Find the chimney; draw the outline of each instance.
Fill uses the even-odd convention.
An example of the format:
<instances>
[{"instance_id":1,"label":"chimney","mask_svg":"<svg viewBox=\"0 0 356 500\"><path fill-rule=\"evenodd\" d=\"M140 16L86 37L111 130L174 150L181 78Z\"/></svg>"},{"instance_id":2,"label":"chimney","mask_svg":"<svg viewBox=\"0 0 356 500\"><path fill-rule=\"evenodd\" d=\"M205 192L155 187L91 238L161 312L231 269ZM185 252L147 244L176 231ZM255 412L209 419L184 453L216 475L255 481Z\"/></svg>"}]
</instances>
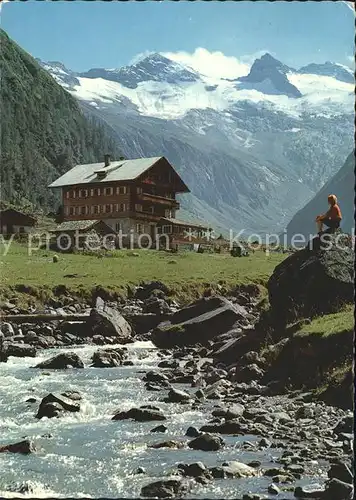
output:
<instances>
[{"instance_id":1,"label":"chimney","mask_svg":"<svg viewBox=\"0 0 356 500\"><path fill-rule=\"evenodd\" d=\"M106 154L104 155L104 159L105 165L103 166L108 167L110 164L110 154Z\"/></svg>"}]
</instances>

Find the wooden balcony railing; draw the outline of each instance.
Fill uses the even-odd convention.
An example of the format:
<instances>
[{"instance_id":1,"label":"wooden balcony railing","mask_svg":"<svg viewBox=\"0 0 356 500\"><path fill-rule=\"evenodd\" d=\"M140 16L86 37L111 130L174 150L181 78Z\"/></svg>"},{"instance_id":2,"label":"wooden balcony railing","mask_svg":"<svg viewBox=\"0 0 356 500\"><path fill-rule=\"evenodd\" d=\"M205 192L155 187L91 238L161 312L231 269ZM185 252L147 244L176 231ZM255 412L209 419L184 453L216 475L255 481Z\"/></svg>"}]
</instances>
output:
<instances>
[{"instance_id":1,"label":"wooden balcony railing","mask_svg":"<svg viewBox=\"0 0 356 500\"><path fill-rule=\"evenodd\" d=\"M142 193L138 195L138 196L141 201L144 201L151 202L178 209L180 208L180 203L176 200L172 198L169 198L149 193Z\"/></svg>"}]
</instances>

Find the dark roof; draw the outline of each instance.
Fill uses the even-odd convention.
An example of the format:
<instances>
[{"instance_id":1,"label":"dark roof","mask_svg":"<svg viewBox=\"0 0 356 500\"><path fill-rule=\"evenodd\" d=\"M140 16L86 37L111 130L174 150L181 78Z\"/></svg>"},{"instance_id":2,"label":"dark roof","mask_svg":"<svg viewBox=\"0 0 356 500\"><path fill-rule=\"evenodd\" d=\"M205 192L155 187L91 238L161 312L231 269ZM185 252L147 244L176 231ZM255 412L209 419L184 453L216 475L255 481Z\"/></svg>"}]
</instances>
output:
<instances>
[{"instance_id":1,"label":"dark roof","mask_svg":"<svg viewBox=\"0 0 356 500\"><path fill-rule=\"evenodd\" d=\"M36 224L37 220L36 218L30 215L20 211L12 208L9 208L4 210L0 211L0 219L7 216L15 216L20 217L25 219L30 223Z\"/></svg>"}]
</instances>

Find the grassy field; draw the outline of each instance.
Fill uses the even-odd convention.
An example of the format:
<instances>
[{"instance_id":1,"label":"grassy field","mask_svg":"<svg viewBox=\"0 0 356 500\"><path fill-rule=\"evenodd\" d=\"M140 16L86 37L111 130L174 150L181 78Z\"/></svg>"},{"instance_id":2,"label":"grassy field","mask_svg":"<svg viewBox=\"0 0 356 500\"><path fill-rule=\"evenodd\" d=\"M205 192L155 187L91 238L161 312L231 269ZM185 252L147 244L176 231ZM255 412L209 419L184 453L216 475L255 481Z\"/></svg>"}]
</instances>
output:
<instances>
[{"instance_id":1,"label":"grassy field","mask_svg":"<svg viewBox=\"0 0 356 500\"><path fill-rule=\"evenodd\" d=\"M151 250L118 250L111 252L109 256L98 257L94 255L72 254L58 254L59 262L53 262L54 252L43 250L34 251L29 257L26 244L13 243L9 249L8 253L4 255L5 246L1 244L0 275L1 287L3 291L21 284L33 287L53 287L61 284L74 291L78 289L90 289L99 286L125 294L128 285L138 284L141 280L161 280L172 290L172 294L184 299L191 299L210 287L217 287L223 292L240 285L253 284L265 285L275 266L287 256L275 253L268 255L258 251L248 257L234 258L227 254L199 254L192 252L184 252L173 254Z\"/></svg>"},{"instance_id":2,"label":"grassy field","mask_svg":"<svg viewBox=\"0 0 356 500\"><path fill-rule=\"evenodd\" d=\"M300 332L295 333L298 336L315 335L328 336L354 330L354 305L348 305L341 311L334 314L330 314L314 318L311 323L303 327Z\"/></svg>"}]
</instances>

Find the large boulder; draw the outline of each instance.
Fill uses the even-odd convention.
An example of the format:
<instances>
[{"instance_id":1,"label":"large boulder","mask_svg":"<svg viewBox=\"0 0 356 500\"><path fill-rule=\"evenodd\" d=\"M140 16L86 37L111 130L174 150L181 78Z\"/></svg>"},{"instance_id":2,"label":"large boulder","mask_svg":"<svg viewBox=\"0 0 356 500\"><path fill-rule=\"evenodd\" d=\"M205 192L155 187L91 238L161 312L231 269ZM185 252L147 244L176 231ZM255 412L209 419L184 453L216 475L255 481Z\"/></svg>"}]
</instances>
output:
<instances>
[{"instance_id":1,"label":"large boulder","mask_svg":"<svg viewBox=\"0 0 356 500\"><path fill-rule=\"evenodd\" d=\"M129 410L116 413L112 419L113 420L122 420L131 419L140 422L156 421L160 421L167 420L163 413L159 410L147 408L132 408Z\"/></svg>"},{"instance_id":2,"label":"large boulder","mask_svg":"<svg viewBox=\"0 0 356 500\"><path fill-rule=\"evenodd\" d=\"M321 239L315 238L306 248L292 254L276 267L268 283L269 299L273 316L276 322L283 324L290 323L300 317L310 317L335 312L345 303L352 303L354 296L354 253L350 236L340 233L324 234Z\"/></svg>"},{"instance_id":3,"label":"large boulder","mask_svg":"<svg viewBox=\"0 0 356 500\"><path fill-rule=\"evenodd\" d=\"M141 496L149 498L171 498L176 497L180 498L188 491L189 487L187 482L180 479L172 479L170 480L163 480L148 484L141 489Z\"/></svg>"},{"instance_id":4,"label":"large boulder","mask_svg":"<svg viewBox=\"0 0 356 500\"><path fill-rule=\"evenodd\" d=\"M80 404L70 397L67 397L61 394L51 393L44 397L41 401L36 418L40 419L44 417L51 418L57 416L62 410L70 412L80 412Z\"/></svg>"},{"instance_id":5,"label":"large boulder","mask_svg":"<svg viewBox=\"0 0 356 500\"><path fill-rule=\"evenodd\" d=\"M84 368L84 364L77 354L73 352L69 352L65 353L62 353L44 361L33 368L50 369L56 369L79 368Z\"/></svg>"},{"instance_id":6,"label":"large boulder","mask_svg":"<svg viewBox=\"0 0 356 500\"><path fill-rule=\"evenodd\" d=\"M194 439L188 443L188 447L192 449L204 451L218 451L224 446L224 442L221 437L211 434L206 433L202 433L202 434Z\"/></svg>"},{"instance_id":7,"label":"large boulder","mask_svg":"<svg viewBox=\"0 0 356 500\"><path fill-rule=\"evenodd\" d=\"M25 440L20 442L12 444L1 446L0 447L0 453L7 452L13 453L28 454L35 452L36 450L35 446L33 442L29 440Z\"/></svg>"},{"instance_id":8,"label":"large boulder","mask_svg":"<svg viewBox=\"0 0 356 500\"><path fill-rule=\"evenodd\" d=\"M187 307L180 310L173 314L169 321L162 323L152 331L152 340L157 347L164 348L170 348L174 346L188 346L198 344L207 344L209 340L222 334L230 330L235 323L240 320L246 318L247 312L245 308L233 303L223 297L217 296L216 297L202 298Z\"/></svg>"},{"instance_id":9,"label":"large boulder","mask_svg":"<svg viewBox=\"0 0 356 500\"><path fill-rule=\"evenodd\" d=\"M100 334L98 335L126 338L132 336L132 329L130 325L120 313L119 311L109 306L99 297L96 298L96 306L90 312L90 323L93 335Z\"/></svg>"},{"instance_id":10,"label":"large boulder","mask_svg":"<svg viewBox=\"0 0 356 500\"><path fill-rule=\"evenodd\" d=\"M92 367L106 368L107 367L117 367L121 365L126 353L121 349L109 349L111 348L103 350L99 350L94 353L92 357Z\"/></svg>"},{"instance_id":11,"label":"large boulder","mask_svg":"<svg viewBox=\"0 0 356 500\"><path fill-rule=\"evenodd\" d=\"M6 344L4 342L4 350L5 354L9 357L11 356L18 357L35 357L36 355L36 349L33 347L27 344L12 343Z\"/></svg>"}]
</instances>

